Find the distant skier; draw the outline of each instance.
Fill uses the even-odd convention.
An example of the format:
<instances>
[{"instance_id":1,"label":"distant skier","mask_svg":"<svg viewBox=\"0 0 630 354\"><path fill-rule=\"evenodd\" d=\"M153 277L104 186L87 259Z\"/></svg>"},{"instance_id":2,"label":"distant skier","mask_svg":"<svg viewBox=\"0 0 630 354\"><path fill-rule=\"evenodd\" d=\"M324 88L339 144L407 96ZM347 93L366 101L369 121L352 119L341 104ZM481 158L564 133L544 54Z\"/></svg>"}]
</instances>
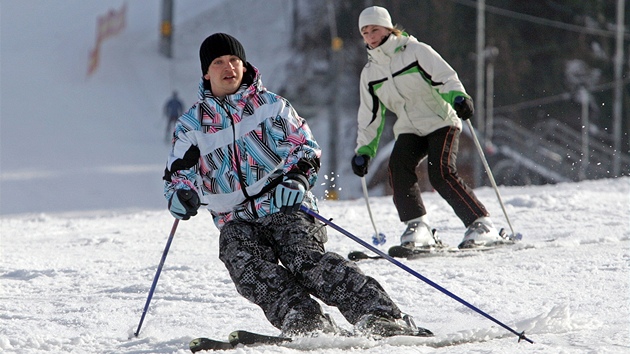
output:
<instances>
[{"instance_id":1,"label":"distant skier","mask_svg":"<svg viewBox=\"0 0 630 354\"><path fill-rule=\"evenodd\" d=\"M423 158L428 156L428 174L431 185L449 204L467 228L459 248L469 248L503 242L485 207L457 173L456 160L462 123L460 119L469 119L474 113L473 103L453 68L430 46L417 40L392 24L390 15L384 7L372 6L363 10L359 18L359 29L367 47L368 62L363 69L360 78L360 106L358 112L358 138L352 165L353 172L360 177L367 174L370 159L375 157L384 124L385 108L395 113L398 118L393 128L396 140L389 162L390 183L393 189L393 198L400 220L408 226L401 237L401 245L412 249L416 247L427 248L436 244L417 185L416 167Z\"/></svg>"},{"instance_id":2,"label":"distant skier","mask_svg":"<svg viewBox=\"0 0 630 354\"><path fill-rule=\"evenodd\" d=\"M316 201L310 190L315 185L320 164L321 151L308 126L286 99L266 90L257 69L247 61L244 49L238 39L223 33L216 33L205 39L200 48L202 78L199 89L199 101L180 117L176 125L173 144L165 173L165 193L171 214L176 218L186 220L195 215L202 201L207 206L220 233L219 254L240 294L260 307L268 320L286 336L311 335L321 331L336 333L338 329L330 316L324 314L320 305L313 297L319 298L328 305L337 307L344 317L362 333L383 336L403 334L430 336L430 331L418 328L403 314L378 282L361 271L356 264L335 253L325 251L324 244L327 240L325 225L299 209L302 204L317 211Z\"/></svg>"},{"instance_id":3,"label":"distant skier","mask_svg":"<svg viewBox=\"0 0 630 354\"><path fill-rule=\"evenodd\" d=\"M172 97L168 100L164 106L164 114L167 119L166 132L166 139L169 143L172 137L176 121L183 113L183 103L179 100L177 91L173 91Z\"/></svg>"}]
</instances>

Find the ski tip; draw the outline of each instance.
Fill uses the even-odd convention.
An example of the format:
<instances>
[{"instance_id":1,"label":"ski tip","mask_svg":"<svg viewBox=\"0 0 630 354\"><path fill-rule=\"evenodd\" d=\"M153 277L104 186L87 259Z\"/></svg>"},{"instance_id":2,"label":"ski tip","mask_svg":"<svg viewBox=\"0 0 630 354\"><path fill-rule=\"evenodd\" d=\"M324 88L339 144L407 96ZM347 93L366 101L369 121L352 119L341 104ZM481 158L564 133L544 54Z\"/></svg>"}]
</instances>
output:
<instances>
[{"instance_id":1,"label":"ski tip","mask_svg":"<svg viewBox=\"0 0 630 354\"><path fill-rule=\"evenodd\" d=\"M349 260L357 262L361 260L372 259L380 259L384 257L380 255L373 256L370 256L365 253L361 251L354 251L349 253L347 257L348 257Z\"/></svg>"},{"instance_id":2,"label":"ski tip","mask_svg":"<svg viewBox=\"0 0 630 354\"><path fill-rule=\"evenodd\" d=\"M368 259L368 257L364 252L358 251L353 251L348 254L348 259L352 261L357 261L361 260Z\"/></svg>"}]
</instances>

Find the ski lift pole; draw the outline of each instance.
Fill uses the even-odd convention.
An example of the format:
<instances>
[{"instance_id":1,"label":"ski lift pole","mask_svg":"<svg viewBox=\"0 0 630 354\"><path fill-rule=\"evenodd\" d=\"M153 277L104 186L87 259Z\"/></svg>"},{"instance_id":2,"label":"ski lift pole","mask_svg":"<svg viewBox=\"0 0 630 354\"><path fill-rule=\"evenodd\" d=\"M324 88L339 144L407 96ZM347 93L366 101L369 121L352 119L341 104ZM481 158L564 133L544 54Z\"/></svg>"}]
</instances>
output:
<instances>
[{"instance_id":1,"label":"ski lift pole","mask_svg":"<svg viewBox=\"0 0 630 354\"><path fill-rule=\"evenodd\" d=\"M519 333L510 327L504 324L490 315L434 282L427 278L385 253L335 224L330 220L326 219L314 211L303 205L301 205L300 210L310 215L333 228L348 237L397 266L445 294L486 318L497 324L503 328L519 337L519 341L524 340L533 344L533 341L526 337L524 331Z\"/></svg>"}]
</instances>

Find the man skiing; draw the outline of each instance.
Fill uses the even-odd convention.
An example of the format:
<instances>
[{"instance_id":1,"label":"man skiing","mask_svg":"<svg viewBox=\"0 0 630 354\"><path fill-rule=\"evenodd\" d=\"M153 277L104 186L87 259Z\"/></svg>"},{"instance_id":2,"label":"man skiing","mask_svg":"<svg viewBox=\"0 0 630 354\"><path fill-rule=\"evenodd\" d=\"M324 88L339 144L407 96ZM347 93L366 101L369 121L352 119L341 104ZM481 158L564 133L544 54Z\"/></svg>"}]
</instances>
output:
<instances>
[{"instance_id":1,"label":"man skiing","mask_svg":"<svg viewBox=\"0 0 630 354\"><path fill-rule=\"evenodd\" d=\"M320 164L321 151L308 126L286 99L267 90L262 84L258 70L247 61L244 49L237 39L225 33L215 33L204 40L200 48L202 76L199 89L199 101L177 120L172 147L165 172L165 194L171 214L176 218L186 220L195 215L201 203L207 206L220 233L219 254L240 294L260 307L268 320L286 336L311 335L321 332L338 333L338 328L329 316L324 313L316 298L331 306L335 306L360 334L379 336L406 335L431 335L430 331L415 327L409 317L403 314L377 281L366 275L352 262L335 253L325 251L326 227L299 209L301 203L317 211L316 201L310 190L315 184Z\"/></svg>"}]
</instances>

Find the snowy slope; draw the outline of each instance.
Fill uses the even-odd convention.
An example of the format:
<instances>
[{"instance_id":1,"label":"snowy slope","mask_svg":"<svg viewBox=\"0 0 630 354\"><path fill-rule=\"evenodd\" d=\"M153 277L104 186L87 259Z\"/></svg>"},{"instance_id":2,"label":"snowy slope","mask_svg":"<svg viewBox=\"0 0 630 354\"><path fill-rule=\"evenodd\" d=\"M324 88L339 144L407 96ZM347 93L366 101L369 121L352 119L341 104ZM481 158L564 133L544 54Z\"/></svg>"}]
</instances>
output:
<instances>
[{"instance_id":1,"label":"snowy slope","mask_svg":"<svg viewBox=\"0 0 630 354\"><path fill-rule=\"evenodd\" d=\"M630 243L629 178L547 186L502 189L507 209L518 232L525 234L524 242L513 248L459 257L441 257L403 262L411 268L514 329L525 332L536 344L518 343L515 336L386 261L364 261L359 264L364 272L378 279L404 311L414 315L417 323L436 332L436 338L376 341L330 337L299 340L285 347L269 346L239 349L237 353L336 353L343 349L356 353L627 353L630 349L627 340L630 329ZM218 234L207 212L180 223L139 338L128 339L136 328L173 221L166 210L129 213L106 212L88 217L51 214L35 214L1 217L3 255L0 265L0 351L11 353L187 353L187 343L196 336L223 338L233 329L247 329L276 335L279 331L268 323L259 309L239 296L218 257ZM369 240L372 232L363 201L323 202L320 213L354 234ZM446 243L457 244L465 230L440 197L434 193L424 194L432 221ZM372 207L379 227L390 239L383 249L393 244L404 228L397 220L390 198L374 198ZM362 247L334 230L329 230L328 250L344 254ZM477 189L480 198L486 201L498 225L506 225L491 188ZM352 328L334 308L325 307L341 327Z\"/></svg>"},{"instance_id":2,"label":"snowy slope","mask_svg":"<svg viewBox=\"0 0 630 354\"><path fill-rule=\"evenodd\" d=\"M164 122L160 107L173 89L178 89L188 105L194 99L199 75L198 45L208 34L223 30L238 36L248 50L248 59L262 69L264 82L271 90L282 81L282 66L291 58L281 40L288 40L290 12L286 0L240 1L176 0L176 56L171 62L157 55L159 0L128 0L128 28L119 36L102 43L101 65L93 77L85 77L88 53L94 45L96 17L121 6L123 0L50 2L31 0L0 1L0 316L0 353L186 353L187 342L195 336L223 337L236 328L276 333L258 309L238 295L217 255L217 233L207 212L180 224L139 339L128 339L136 327L173 221L162 197L161 175L168 148L163 139ZM511 334L386 261L362 261L362 270L379 280L404 311L414 315L417 323L437 333L434 339L401 339L379 342L362 339L330 338L299 340L287 347L240 348L238 353L336 353L343 349L353 353L473 353L624 353L629 351L630 315L630 178L548 186L501 189L512 222L526 239L513 250L504 250L464 257L445 257L405 262L410 267L520 332L524 330L536 344L520 343ZM320 203L322 215L368 241L372 232L363 200ZM456 245L465 231L445 202L432 192L423 194L434 226L448 244ZM402 229L389 198L372 198L372 208L379 226L393 246ZM346 237L331 230L327 249L344 254L361 248ZM500 226L507 226L492 189L476 190ZM342 327L351 328L334 308L326 308ZM338 183L324 174L319 189Z\"/></svg>"}]
</instances>

